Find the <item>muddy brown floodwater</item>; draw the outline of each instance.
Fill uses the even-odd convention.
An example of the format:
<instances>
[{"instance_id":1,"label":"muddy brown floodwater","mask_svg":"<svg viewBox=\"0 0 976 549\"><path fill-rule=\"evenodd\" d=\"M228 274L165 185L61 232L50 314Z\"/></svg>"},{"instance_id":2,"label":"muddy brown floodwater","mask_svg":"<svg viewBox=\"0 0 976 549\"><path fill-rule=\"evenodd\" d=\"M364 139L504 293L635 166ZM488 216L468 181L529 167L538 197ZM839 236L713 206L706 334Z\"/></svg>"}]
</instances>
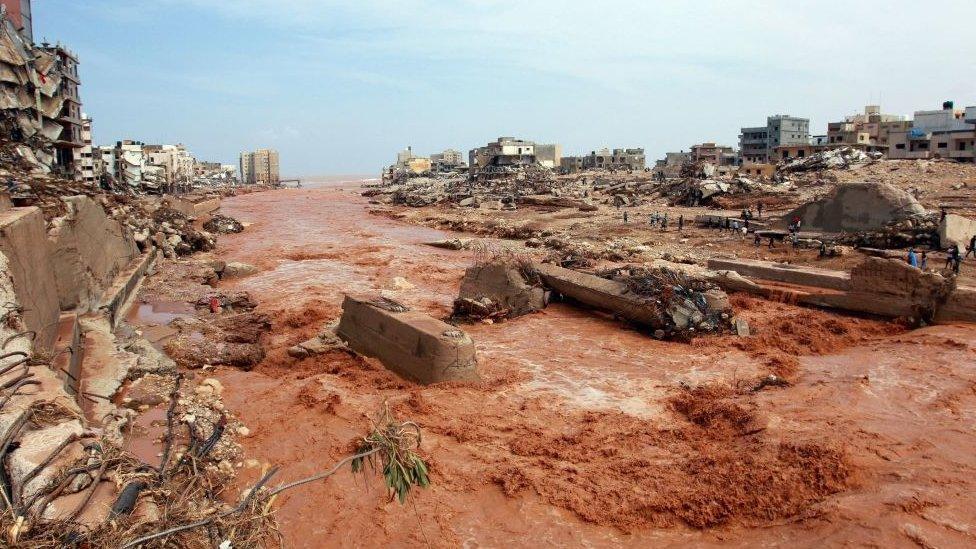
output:
<instances>
[{"instance_id":1,"label":"muddy brown floodwater","mask_svg":"<svg viewBox=\"0 0 976 549\"><path fill-rule=\"evenodd\" d=\"M220 237L219 257L258 265L259 274L222 285L251 292L274 323L266 359L251 372L218 368L227 404L253 432L242 442L248 457L283 466L280 480L296 479L328 468L347 453L386 400L399 417L418 421L424 432L423 453L431 463L433 486L415 491L403 506L387 499L380 478L348 474L288 492L278 501L281 531L288 547L433 546L774 546L778 545L973 546L976 542L976 434L976 330L970 326L942 326L907 332L896 326L738 296L734 300L757 334L754 338L713 337L688 344L660 342L603 316L557 304L540 313L498 324L465 326L477 343L483 384L419 386L399 379L375 362L334 352L296 362L284 351L339 316L343 292L387 289L395 299L439 317L447 315L471 253L429 248L422 243L452 235L370 214L367 202L348 183L346 188L324 187L261 192L223 200L222 212L249 224L244 233ZM773 371L789 376L793 386L750 393L729 391ZM241 470L242 487L260 475L256 468ZM414 288L393 290L392 278L404 277Z\"/></svg>"}]
</instances>

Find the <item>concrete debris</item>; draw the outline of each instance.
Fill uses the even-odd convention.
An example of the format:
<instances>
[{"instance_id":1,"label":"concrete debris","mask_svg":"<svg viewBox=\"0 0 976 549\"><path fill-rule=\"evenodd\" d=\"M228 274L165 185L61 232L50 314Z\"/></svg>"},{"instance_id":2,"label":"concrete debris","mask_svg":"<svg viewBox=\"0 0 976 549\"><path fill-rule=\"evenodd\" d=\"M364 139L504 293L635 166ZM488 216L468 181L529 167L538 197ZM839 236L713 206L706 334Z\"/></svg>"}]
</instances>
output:
<instances>
[{"instance_id":1,"label":"concrete debris","mask_svg":"<svg viewBox=\"0 0 976 549\"><path fill-rule=\"evenodd\" d=\"M253 275L258 272L258 268L255 266L247 263L230 261L220 266L222 268L215 270L221 280L225 280L242 278Z\"/></svg>"},{"instance_id":2,"label":"concrete debris","mask_svg":"<svg viewBox=\"0 0 976 549\"><path fill-rule=\"evenodd\" d=\"M964 252L969 245L971 240L976 234L976 220L953 214L948 214L940 222L938 226L939 246L944 249L953 246L959 246L960 250Z\"/></svg>"},{"instance_id":3,"label":"concrete debris","mask_svg":"<svg viewBox=\"0 0 976 549\"><path fill-rule=\"evenodd\" d=\"M461 250L468 249L472 242L472 240L470 239L453 238L455 239L449 239L427 242L426 245L434 247L452 250Z\"/></svg>"},{"instance_id":4,"label":"concrete debris","mask_svg":"<svg viewBox=\"0 0 976 549\"><path fill-rule=\"evenodd\" d=\"M779 172L786 173L833 169L850 169L856 165L866 163L880 158L881 154L867 153L861 150L850 147L843 147L822 151L809 156L784 162L778 168Z\"/></svg>"},{"instance_id":5,"label":"concrete debris","mask_svg":"<svg viewBox=\"0 0 976 549\"><path fill-rule=\"evenodd\" d=\"M235 218L220 214L216 214L209 220L203 224L203 228L211 233L222 234L241 233L244 229L243 224Z\"/></svg>"},{"instance_id":6,"label":"concrete debris","mask_svg":"<svg viewBox=\"0 0 976 549\"><path fill-rule=\"evenodd\" d=\"M333 351L349 351L348 345L335 333L335 327L330 327L315 337L288 348L287 352L292 358L301 359Z\"/></svg>"},{"instance_id":7,"label":"concrete debris","mask_svg":"<svg viewBox=\"0 0 976 549\"><path fill-rule=\"evenodd\" d=\"M783 216L780 227L785 228L796 219L801 220L801 230L808 231L837 232L848 232L867 231L883 229L889 224L927 216L926 211L913 196L888 184L872 182L842 184L837 186L831 195L804 205Z\"/></svg>"},{"instance_id":8,"label":"concrete debris","mask_svg":"<svg viewBox=\"0 0 976 549\"><path fill-rule=\"evenodd\" d=\"M418 311L412 311L402 306L379 306L390 301L365 297L353 297L347 295L343 302L343 311L336 333L355 352L378 359L389 369L406 378L425 384L447 381L479 381L474 343L466 333L452 326Z\"/></svg>"},{"instance_id":9,"label":"concrete debris","mask_svg":"<svg viewBox=\"0 0 976 549\"><path fill-rule=\"evenodd\" d=\"M547 302L547 295L538 276L532 270L531 266L501 259L496 259L470 266L461 281L459 296L454 303L454 318L488 319L513 318L543 309Z\"/></svg>"},{"instance_id":10,"label":"concrete debris","mask_svg":"<svg viewBox=\"0 0 976 549\"><path fill-rule=\"evenodd\" d=\"M602 271L599 276L539 263L536 268L544 284L565 297L592 307L611 312L623 318L650 328L659 339L688 339L702 333L727 332L731 330L731 307L724 292L714 284L703 279L692 277L682 271L664 267L650 268L630 266Z\"/></svg>"}]
</instances>

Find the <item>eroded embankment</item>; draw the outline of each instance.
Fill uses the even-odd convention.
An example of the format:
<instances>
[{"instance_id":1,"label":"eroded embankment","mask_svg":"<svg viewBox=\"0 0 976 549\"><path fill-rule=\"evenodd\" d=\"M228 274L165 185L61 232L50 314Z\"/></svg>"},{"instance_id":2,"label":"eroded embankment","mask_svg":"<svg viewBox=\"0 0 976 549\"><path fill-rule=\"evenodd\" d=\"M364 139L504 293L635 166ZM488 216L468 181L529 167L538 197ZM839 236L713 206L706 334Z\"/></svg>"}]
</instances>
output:
<instances>
[{"instance_id":1,"label":"eroded embankment","mask_svg":"<svg viewBox=\"0 0 976 549\"><path fill-rule=\"evenodd\" d=\"M224 201L225 212L253 225L221 240L221 257L258 264L261 272L235 282L221 282L222 290L249 290L273 324L266 357L252 372L218 368L227 404L252 431L243 444L250 458L283 465L289 479L317 471L350 452L350 442L384 403L423 426L434 485L405 507L386 501L378 485L345 476L280 497L282 531L289 546L349 545L652 544L733 544L845 542L965 541L970 534L950 526L974 518L966 506L973 496L937 493L944 484L971 486L974 439L957 424L976 409L970 381L974 350L964 339L970 328L933 328L909 334L887 323L856 319L745 297L732 298L753 327L754 338L710 337L690 345L655 341L614 321L562 305L503 324L465 327L477 343L484 383L418 386L400 379L375 362L335 352L295 361L284 350L320 331L322 323L338 318L342 292L385 289L399 300L437 316L445 316L471 254L426 248L419 243L449 235L368 216L362 198L328 188L256 194ZM770 372L789 377L792 387L752 390ZM241 486L259 476L256 468L241 470ZM404 277L410 285L390 283L396 277ZM939 375L916 366L927 362Z\"/></svg>"}]
</instances>

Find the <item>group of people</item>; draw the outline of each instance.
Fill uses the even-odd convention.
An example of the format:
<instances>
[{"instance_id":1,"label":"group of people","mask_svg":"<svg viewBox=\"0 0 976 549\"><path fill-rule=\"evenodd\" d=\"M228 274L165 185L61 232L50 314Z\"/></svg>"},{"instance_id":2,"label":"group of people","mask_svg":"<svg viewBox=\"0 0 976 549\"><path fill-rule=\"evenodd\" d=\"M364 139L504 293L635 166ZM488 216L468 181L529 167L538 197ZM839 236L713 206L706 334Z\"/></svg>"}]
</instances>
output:
<instances>
[{"instance_id":1,"label":"group of people","mask_svg":"<svg viewBox=\"0 0 976 549\"><path fill-rule=\"evenodd\" d=\"M946 250L947 256L944 269L951 269L955 274L959 274L962 262L966 258L972 255L976 258L976 234L970 238L969 244L966 248L966 253L962 254L958 244L954 244ZM915 247L911 247L908 252L907 262L912 266L925 270L928 268L927 261L927 255L926 251L916 252Z\"/></svg>"},{"instance_id":2,"label":"group of people","mask_svg":"<svg viewBox=\"0 0 976 549\"><path fill-rule=\"evenodd\" d=\"M667 212L663 214L656 212L648 216L648 223L650 227L656 227L662 230L667 230L669 223L669 216ZM679 215L677 219L677 227L678 231L683 231L684 225L684 219L683 215ZM623 219L624 223L629 223L629 215L626 209L623 212Z\"/></svg>"}]
</instances>

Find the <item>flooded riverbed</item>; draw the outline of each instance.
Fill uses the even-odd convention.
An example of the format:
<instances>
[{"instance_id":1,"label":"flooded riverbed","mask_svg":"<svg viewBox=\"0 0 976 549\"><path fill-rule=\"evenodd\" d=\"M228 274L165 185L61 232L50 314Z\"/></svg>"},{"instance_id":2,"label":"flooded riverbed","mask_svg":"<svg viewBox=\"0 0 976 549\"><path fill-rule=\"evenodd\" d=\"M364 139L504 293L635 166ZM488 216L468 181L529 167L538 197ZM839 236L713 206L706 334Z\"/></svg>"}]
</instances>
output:
<instances>
[{"instance_id":1,"label":"flooded riverbed","mask_svg":"<svg viewBox=\"0 0 976 549\"><path fill-rule=\"evenodd\" d=\"M283 466L283 481L326 469L343 456L384 404L424 428L423 452L431 461L434 486L412 495L406 506L387 500L379 479L343 475L284 494L278 512L288 547L355 546L722 545L859 544L882 539L894 544L913 543L912 536L950 546L972 541L972 498L965 490L974 471L974 331L969 327L937 327L907 334L881 322L847 319L782 303L742 302L758 337L749 345L728 336L686 344L659 342L616 321L564 305L501 324L464 326L477 343L484 384L421 387L401 380L375 362L336 353L295 361L284 350L338 317L343 292L379 291L438 317L446 316L472 253L440 250L422 244L454 235L369 214L370 205L349 186L265 191L224 200L221 211L247 224L245 232L219 238L220 259L253 263L261 272L223 287L250 291L273 321L268 356L253 372L219 369L228 405L254 433L243 441L248 457ZM708 433L675 414L670 398L683 386L735 383L764 375L782 354L797 362L794 387L767 391L735 400L762 421L759 429L745 436ZM797 461L783 454L785 448L821 448ZM145 310L160 322L182 311ZM401 276L414 287L397 290L392 278ZM241 486L259 474L245 469ZM833 478L842 489L819 489ZM947 484L954 494L938 493Z\"/></svg>"}]
</instances>

